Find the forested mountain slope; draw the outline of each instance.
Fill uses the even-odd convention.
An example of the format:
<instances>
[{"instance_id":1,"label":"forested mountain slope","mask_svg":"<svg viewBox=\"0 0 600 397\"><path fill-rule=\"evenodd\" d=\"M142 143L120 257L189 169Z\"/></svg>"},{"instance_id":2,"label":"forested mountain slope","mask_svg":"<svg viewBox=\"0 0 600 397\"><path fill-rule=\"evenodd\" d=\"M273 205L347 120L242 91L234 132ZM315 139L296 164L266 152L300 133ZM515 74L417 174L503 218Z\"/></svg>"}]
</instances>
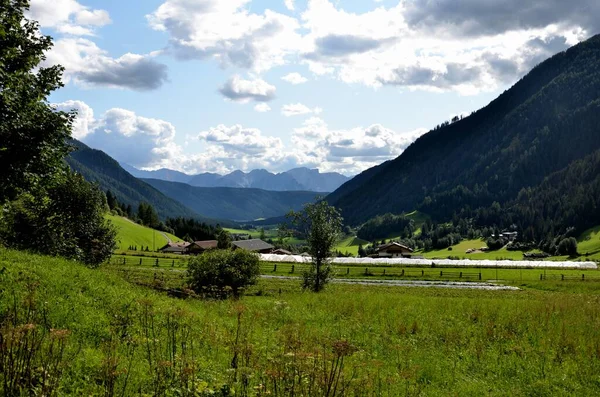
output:
<instances>
[{"instance_id":1,"label":"forested mountain slope","mask_svg":"<svg viewBox=\"0 0 600 397\"><path fill-rule=\"evenodd\" d=\"M273 217L286 214L290 210L299 210L305 204L313 201L319 195L315 192L299 191L272 191L250 188L208 187L195 187L188 184L164 181L156 179L143 179L148 183L166 195L188 206L200 214L213 218L231 219L237 221L246 221L261 218Z\"/></svg>"},{"instance_id":2,"label":"forested mountain slope","mask_svg":"<svg viewBox=\"0 0 600 397\"><path fill-rule=\"evenodd\" d=\"M328 201L340 208L347 223L358 224L378 214L408 212L418 207L438 220L450 219L454 213L466 208L489 207L494 201L504 205L515 199L522 189L539 185L545 178L600 149L600 34L556 55L534 68L530 73L484 108L459 121L438 127L418 139L398 158L363 172L328 196ZM567 182L560 194L570 195L582 181Z\"/></svg>"},{"instance_id":3,"label":"forested mountain slope","mask_svg":"<svg viewBox=\"0 0 600 397\"><path fill-rule=\"evenodd\" d=\"M93 149L74 139L72 143L75 149L67 158L67 162L72 169L83 175L86 180L98 183L102 191L110 190L116 197L118 201L136 208L140 202L147 202L153 206L162 220L168 217L190 217L199 219L203 218L193 210L170 198L146 183L136 178L123 169L116 161L102 151ZM202 220L211 221L206 219Z\"/></svg>"}]
</instances>

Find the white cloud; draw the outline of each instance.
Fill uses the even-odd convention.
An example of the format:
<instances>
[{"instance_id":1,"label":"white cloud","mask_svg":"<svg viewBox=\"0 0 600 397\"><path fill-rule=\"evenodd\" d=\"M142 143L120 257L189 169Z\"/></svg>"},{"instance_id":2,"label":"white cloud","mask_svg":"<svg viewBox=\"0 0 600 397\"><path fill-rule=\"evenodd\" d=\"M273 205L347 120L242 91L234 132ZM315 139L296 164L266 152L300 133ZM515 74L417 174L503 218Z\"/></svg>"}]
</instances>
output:
<instances>
[{"instance_id":1,"label":"white cloud","mask_svg":"<svg viewBox=\"0 0 600 397\"><path fill-rule=\"evenodd\" d=\"M295 9L294 0L284 0L284 3L287 9L291 11L294 11Z\"/></svg>"},{"instance_id":2,"label":"white cloud","mask_svg":"<svg viewBox=\"0 0 600 397\"><path fill-rule=\"evenodd\" d=\"M282 81L283 80L292 84L296 85L305 83L309 80L297 72L293 72L286 75L282 77Z\"/></svg>"},{"instance_id":3,"label":"white cloud","mask_svg":"<svg viewBox=\"0 0 600 397\"><path fill-rule=\"evenodd\" d=\"M235 75L224 84L219 90L222 95L231 100L245 103L250 101L265 102L272 100L275 96L276 87L259 78L251 80L244 80L239 75Z\"/></svg>"},{"instance_id":4,"label":"white cloud","mask_svg":"<svg viewBox=\"0 0 600 397\"><path fill-rule=\"evenodd\" d=\"M59 32L72 35L93 35L93 28L103 26L112 22L107 11L98 9L91 9L74 0L31 0L30 8L26 15L29 19L37 20L40 24L42 28L50 28L55 29Z\"/></svg>"},{"instance_id":5,"label":"white cloud","mask_svg":"<svg viewBox=\"0 0 600 397\"><path fill-rule=\"evenodd\" d=\"M76 83L85 86L98 86L116 88L124 88L141 91L157 89L168 80L166 65L157 62L152 55L126 54L116 59L109 56L92 41L82 38L64 38L56 41L54 46L47 55L46 65L60 64L65 67L65 80L68 82L72 80Z\"/></svg>"},{"instance_id":6,"label":"white cloud","mask_svg":"<svg viewBox=\"0 0 600 397\"><path fill-rule=\"evenodd\" d=\"M285 144L280 138L267 135L255 128L250 128L237 124L212 127L186 139L186 148L193 148L196 142L200 151L193 153L186 152L177 142L175 126L165 120L143 117L129 110L117 108L109 109L100 118L95 118L93 110L82 101L68 101L53 105L59 110L69 111L77 108L79 112L74 124L73 136L90 146L104 151L116 160L139 168L154 169L165 167L190 173L211 172L227 173L237 169L247 171L259 168L280 172L301 166L318 168L322 171L334 171L352 175L399 155L410 143L425 131L420 130L399 134L379 124L375 124L365 128L359 127L343 130L331 130L324 120L314 116L304 121L302 125L293 131L291 142Z\"/></svg>"},{"instance_id":7,"label":"white cloud","mask_svg":"<svg viewBox=\"0 0 600 397\"><path fill-rule=\"evenodd\" d=\"M263 102L258 104L254 106L255 111L263 113L271 110L271 108L268 104Z\"/></svg>"},{"instance_id":8,"label":"white cloud","mask_svg":"<svg viewBox=\"0 0 600 397\"><path fill-rule=\"evenodd\" d=\"M292 104L284 105L281 111L284 116L288 117L300 115L310 114L314 114L319 115L322 111L322 109L318 107L312 109L301 103Z\"/></svg>"},{"instance_id":9,"label":"white cloud","mask_svg":"<svg viewBox=\"0 0 600 397\"><path fill-rule=\"evenodd\" d=\"M167 0L146 18L154 29L169 32L170 38L168 50L181 59L213 59L225 66L235 66L253 70L259 72L268 70L275 66L285 64L288 56L296 52L301 43L301 37L296 31L301 27L295 18L267 10L260 14L249 12L248 0L232 0L228 1L212 0Z\"/></svg>"},{"instance_id":10,"label":"white cloud","mask_svg":"<svg viewBox=\"0 0 600 397\"><path fill-rule=\"evenodd\" d=\"M93 109L84 102L69 100L61 103L53 104L56 110L68 112L75 111L77 115L73 123L72 130L72 136L76 139L80 140L86 137L95 127L95 122Z\"/></svg>"},{"instance_id":11,"label":"white cloud","mask_svg":"<svg viewBox=\"0 0 600 397\"><path fill-rule=\"evenodd\" d=\"M361 84L372 87L388 85L414 90L454 91L467 95L492 90L515 81L536 63L578 41L600 28L597 18L590 17L600 6L594 0L575 0L567 5L563 0L533 0L532 4L511 0L504 3L470 0L441 0L437 2L400 2L390 7L377 2L376 8L363 12L348 12L333 0L309 0L299 19L267 10L263 12L251 11L250 0L167 0L148 17L151 27L169 33L168 51L183 59L214 59L223 66L234 66L260 73L290 62L305 64L312 73L331 77L349 84ZM304 83L304 77L292 73L283 79L292 83ZM559 45L537 46L535 40Z\"/></svg>"}]
</instances>

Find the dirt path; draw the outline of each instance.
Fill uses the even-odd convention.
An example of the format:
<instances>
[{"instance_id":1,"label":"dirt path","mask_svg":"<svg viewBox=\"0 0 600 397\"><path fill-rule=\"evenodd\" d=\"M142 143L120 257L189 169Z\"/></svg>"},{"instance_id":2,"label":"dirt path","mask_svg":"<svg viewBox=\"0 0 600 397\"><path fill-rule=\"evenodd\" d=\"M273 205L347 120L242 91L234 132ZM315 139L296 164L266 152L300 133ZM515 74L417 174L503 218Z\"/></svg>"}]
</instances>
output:
<instances>
[{"instance_id":1,"label":"dirt path","mask_svg":"<svg viewBox=\"0 0 600 397\"><path fill-rule=\"evenodd\" d=\"M392 286L405 287L439 288L462 289L495 290L520 290L516 287L489 283L473 282L436 281L404 280L385 280L363 279L345 279L333 279L332 282L333 283L367 285ZM283 276L278 276L262 275L261 278L274 279L298 279L297 277Z\"/></svg>"}]
</instances>

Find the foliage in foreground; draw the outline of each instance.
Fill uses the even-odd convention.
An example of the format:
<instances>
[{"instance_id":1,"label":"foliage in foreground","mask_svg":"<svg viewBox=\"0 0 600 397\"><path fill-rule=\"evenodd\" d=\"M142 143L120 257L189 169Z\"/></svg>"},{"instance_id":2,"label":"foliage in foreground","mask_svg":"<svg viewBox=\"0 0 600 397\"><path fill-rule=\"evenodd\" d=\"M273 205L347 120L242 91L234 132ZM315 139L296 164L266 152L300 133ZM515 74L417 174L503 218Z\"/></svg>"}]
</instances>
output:
<instances>
[{"instance_id":1,"label":"foliage in foreground","mask_svg":"<svg viewBox=\"0 0 600 397\"><path fill-rule=\"evenodd\" d=\"M104 195L81 178L68 171L63 161L69 150L67 140L71 134L74 114L56 111L48 102L47 98L50 93L62 86L61 77L63 68L59 66L44 67L39 66L52 46L51 37L41 35L37 22L27 20L24 15L30 4L25 0L0 0L0 83L0 244L17 248L78 259L92 265L97 265L109 257L115 242L115 231L103 220L102 213L105 209Z\"/></svg>"},{"instance_id":2,"label":"foliage in foreground","mask_svg":"<svg viewBox=\"0 0 600 397\"><path fill-rule=\"evenodd\" d=\"M65 170L65 175L56 181L55 185L38 194L23 193L15 200L4 205L3 212L0 216L0 241L7 247L30 250L36 252L78 260L95 267L109 258L116 246L116 230L104 216L106 210L104 194L95 186L88 183L79 175Z\"/></svg>"},{"instance_id":3,"label":"foliage in foreground","mask_svg":"<svg viewBox=\"0 0 600 397\"><path fill-rule=\"evenodd\" d=\"M527 291L503 292L349 286L334 285L320 295L302 293L293 282L270 281L257 287L261 295L221 301L176 300L127 283L114 274L112 269L92 270L64 260L0 250L0 307L0 330L3 343L0 349L0 394L93 395L121 396L132 395L182 396L225 395L247 396L330 395L524 395L595 395L600 386L600 298L593 288L584 293ZM8 363L30 358L30 365L11 367L22 372L8 371ZM27 351L21 341L29 341L36 347Z\"/></svg>"},{"instance_id":4,"label":"foliage in foreground","mask_svg":"<svg viewBox=\"0 0 600 397\"><path fill-rule=\"evenodd\" d=\"M195 292L215 297L225 297L232 294L235 297L239 297L243 290L249 286L256 284L260 271L260 267L259 258L257 254L241 249L236 250L211 250L189 260L188 269L189 285Z\"/></svg>"}]
</instances>

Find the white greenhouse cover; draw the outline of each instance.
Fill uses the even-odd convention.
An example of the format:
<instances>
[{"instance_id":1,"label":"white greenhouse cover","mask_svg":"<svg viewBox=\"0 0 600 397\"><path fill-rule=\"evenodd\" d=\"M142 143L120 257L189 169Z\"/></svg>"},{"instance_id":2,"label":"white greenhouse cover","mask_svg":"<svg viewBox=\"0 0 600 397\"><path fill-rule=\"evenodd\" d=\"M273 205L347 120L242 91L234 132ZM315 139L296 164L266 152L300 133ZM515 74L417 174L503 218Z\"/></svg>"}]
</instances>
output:
<instances>
[{"instance_id":1,"label":"white greenhouse cover","mask_svg":"<svg viewBox=\"0 0 600 397\"><path fill-rule=\"evenodd\" d=\"M521 261L505 260L473 260L465 259L461 260L437 259L382 258L333 258L333 264L361 264L411 266L432 266L455 267L518 268L548 268L571 269L598 269L596 262L554 261L535 261L525 260ZM290 255L260 254L261 260L268 262L293 263L307 263L311 261L311 257L305 257L298 255Z\"/></svg>"}]
</instances>

